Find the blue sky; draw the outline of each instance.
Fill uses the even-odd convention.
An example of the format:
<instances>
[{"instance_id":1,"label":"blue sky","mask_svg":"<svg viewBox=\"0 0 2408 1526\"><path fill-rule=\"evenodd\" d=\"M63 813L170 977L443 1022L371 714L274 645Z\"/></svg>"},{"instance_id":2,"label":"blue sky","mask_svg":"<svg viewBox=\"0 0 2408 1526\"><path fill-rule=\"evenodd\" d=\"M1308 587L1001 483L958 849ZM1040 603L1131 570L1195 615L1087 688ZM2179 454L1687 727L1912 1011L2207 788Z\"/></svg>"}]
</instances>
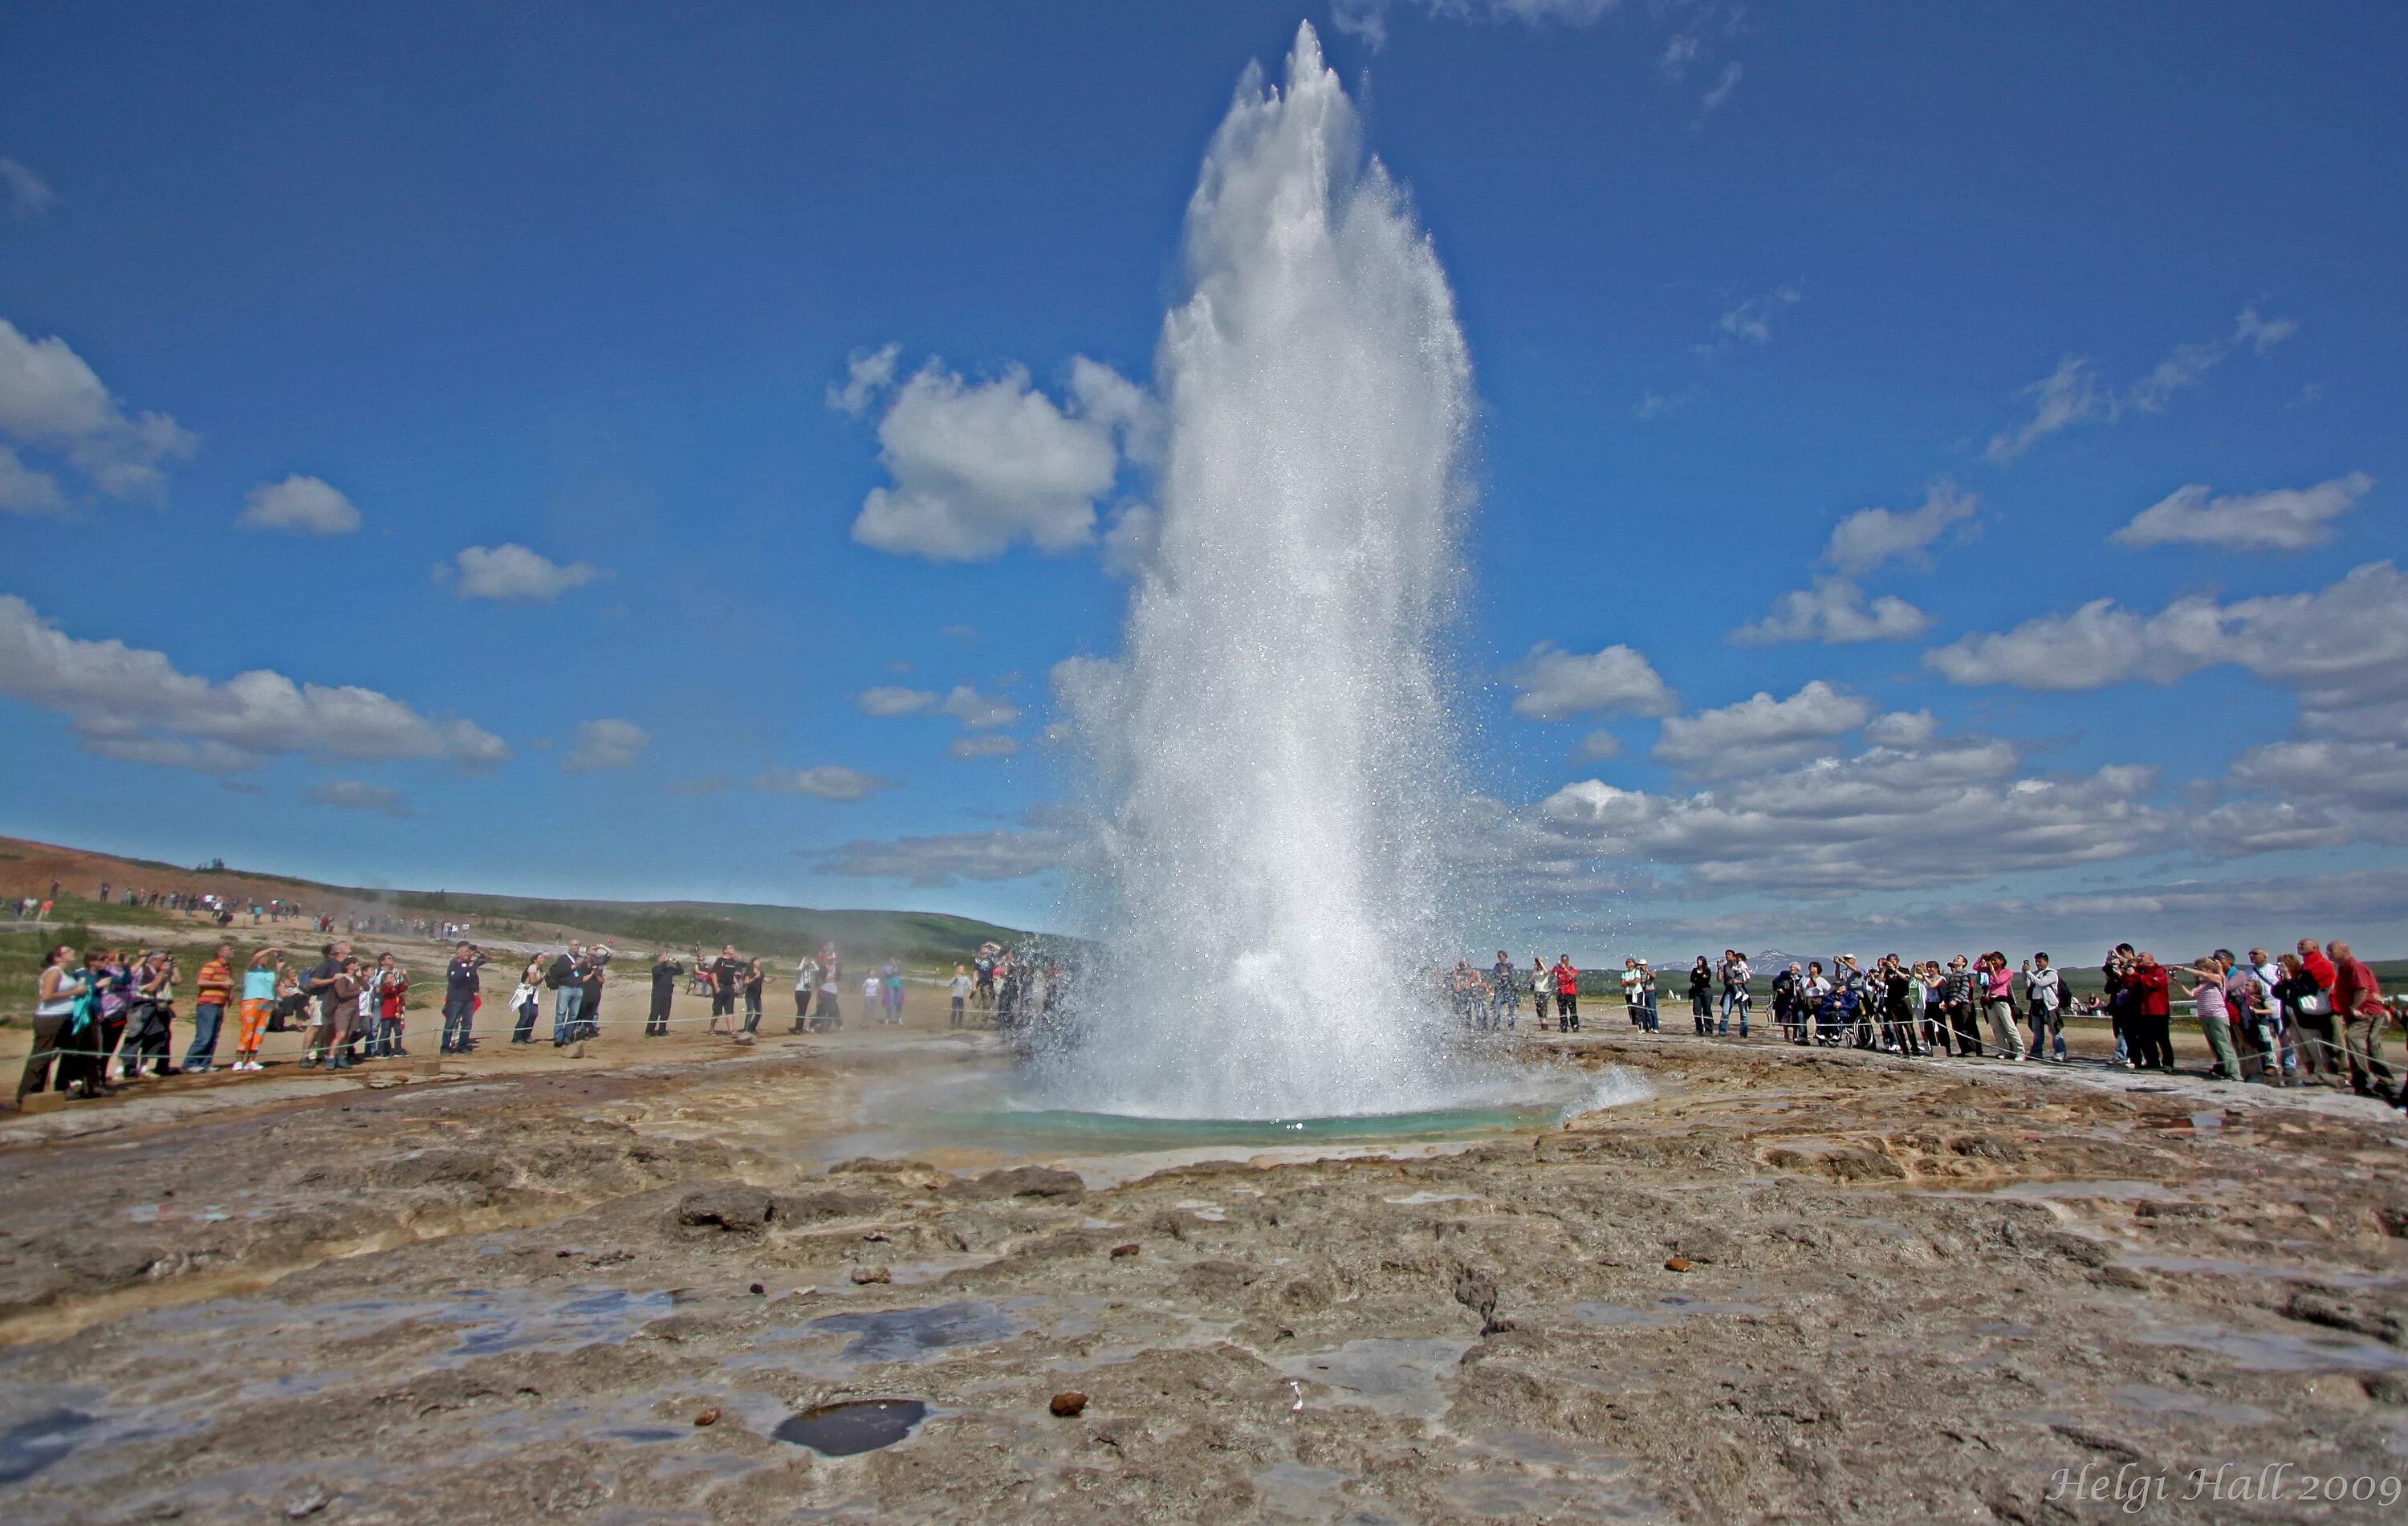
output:
<instances>
[{"instance_id":1,"label":"blue sky","mask_svg":"<svg viewBox=\"0 0 2408 1526\"><path fill-rule=\"evenodd\" d=\"M1471 774L1516 824L1498 918L1585 954L1937 936L2259 940L2342 934L2408 955L2408 607L2399 597L2408 110L2396 88L2408 17L2382 7L1597 5L1593 0L1350 0L1339 15L1290 7L16 7L0 23L14 76L0 116L0 831L394 885L934 907L1037 923L1055 916L1064 756L1044 742L1054 663L1115 651L1127 585L1094 542L1147 487L1128 433L1073 374L1078 356L1146 384L1197 164L1240 71L1313 21L1454 281L1484 407L1460 658ZM855 532L877 491L926 495L955 537ZM1019 412L982 436L977 403Z\"/></svg>"}]
</instances>

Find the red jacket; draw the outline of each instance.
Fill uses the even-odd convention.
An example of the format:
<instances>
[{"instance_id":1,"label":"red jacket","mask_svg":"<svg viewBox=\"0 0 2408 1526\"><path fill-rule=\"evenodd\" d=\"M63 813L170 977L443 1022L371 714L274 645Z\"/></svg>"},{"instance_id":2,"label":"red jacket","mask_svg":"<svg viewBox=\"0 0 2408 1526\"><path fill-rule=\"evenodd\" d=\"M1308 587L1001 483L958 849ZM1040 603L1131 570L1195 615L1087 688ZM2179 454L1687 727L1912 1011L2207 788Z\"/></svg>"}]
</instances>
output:
<instances>
[{"instance_id":1,"label":"red jacket","mask_svg":"<svg viewBox=\"0 0 2408 1526\"><path fill-rule=\"evenodd\" d=\"M2349 1017L2383 1017L2386 1014L2381 988L2370 967L2354 958L2337 966L2337 979L2331 987L2334 1012Z\"/></svg>"},{"instance_id":2,"label":"red jacket","mask_svg":"<svg viewBox=\"0 0 2408 1526\"><path fill-rule=\"evenodd\" d=\"M1575 995L1577 991L1577 970L1567 962L1558 964L1554 971L1556 990L1559 995Z\"/></svg>"},{"instance_id":3,"label":"red jacket","mask_svg":"<svg viewBox=\"0 0 2408 1526\"><path fill-rule=\"evenodd\" d=\"M2315 979L2320 989L2329 995L2334 989L2337 972L2333 963L2322 951L2303 957L2301 961L2303 970Z\"/></svg>"},{"instance_id":4,"label":"red jacket","mask_svg":"<svg viewBox=\"0 0 2408 1526\"><path fill-rule=\"evenodd\" d=\"M2127 977L2128 987L2137 993L2138 1015L2147 1016L2165 1016L2170 1015L2169 987L2170 982L2167 971L2161 965L2152 962L2134 969Z\"/></svg>"}]
</instances>

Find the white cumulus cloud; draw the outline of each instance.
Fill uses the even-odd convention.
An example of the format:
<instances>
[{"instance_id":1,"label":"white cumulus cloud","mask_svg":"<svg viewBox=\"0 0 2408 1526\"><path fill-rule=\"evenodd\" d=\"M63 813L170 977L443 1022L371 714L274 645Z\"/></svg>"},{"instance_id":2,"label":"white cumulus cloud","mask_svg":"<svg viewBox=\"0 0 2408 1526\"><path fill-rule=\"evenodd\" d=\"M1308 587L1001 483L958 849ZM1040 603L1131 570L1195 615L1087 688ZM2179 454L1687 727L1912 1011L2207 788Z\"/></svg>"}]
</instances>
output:
<instances>
[{"instance_id":1,"label":"white cumulus cloud","mask_svg":"<svg viewBox=\"0 0 2408 1526\"><path fill-rule=\"evenodd\" d=\"M954 719L967 729L980 730L1010 726L1023 714L1019 707L1008 699L994 696L984 696L969 685L956 685L937 708L942 713Z\"/></svg>"},{"instance_id":2,"label":"white cumulus cloud","mask_svg":"<svg viewBox=\"0 0 2408 1526\"><path fill-rule=\"evenodd\" d=\"M939 696L931 691L916 690L901 685L880 685L869 688L856 697L856 706L864 714L884 718L924 713L937 707Z\"/></svg>"},{"instance_id":3,"label":"white cumulus cloud","mask_svg":"<svg viewBox=\"0 0 2408 1526\"><path fill-rule=\"evenodd\" d=\"M192 454L198 439L168 415L153 411L128 415L89 365L60 338L31 339L5 319L0 319L0 434L20 444L56 452L84 473L100 492L121 498L156 497L165 485L160 461Z\"/></svg>"},{"instance_id":4,"label":"white cumulus cloud","mask_svg":"<svg viewBox=\"0 0 2408 1526\"><path fill-rule=\"evenodd\" d=\"M1642 655L1626 644L1615 644L1587 655L1563 651L1552 642L1540 642L1506 675L1519 692L1511 706L1516 714L1548 722L1587 713L1616 713L1641 715L1665 715L1678 710L1679 698Z\"/></svg>"},{"instance_id":5,"label":"white cumulus cloud","mask_svg":"<svg viewBox=\"0 0 2408 1526\"><path fill-rule=\"evenodd\" d=\"M1058 809L1041 806L1028 810L1017 828L910 837L886 841L854 841L833 849L807 854L823 871L852 877L897 880L920 887L943 887L964 880L993 882L1021 878L1061 868L1068 860L1081 834L1071 818Z\"/></svg>"},{"instance_id":6,"label":"white cumulus cloud","mask_svg":"<svg viewBox=\"0 0 2408 1526\"><path fill-rule=\"evenodd\" d=\"M1833 528L1824 555L1842 573L1856 577L1892 560L1921 560L1925 552L1940 538L1969 521L1979 511L1979 497L1959 489L1954 481L1943 477L1931 483L1923 505L1903 512L1879 507L1868 508L1847 515Z\"/></svg>"},{"instance_id":7,"label":"white cumulus cloud","mask_svg":"<svg viewBox=\"0 0 2408 1526\"><path fill-rule=\"evenodd\" d=\"M603 576L601 569L584 561L560 565L521 544L508 543L495 547L471 546L457 553L454 564L438 564L434 572L437 581L452 582L459 597L518 602L552 602L565 593L585 585Z\"/></svg>"},{"instance_id":8,"label":"white cumulus cloud","mask_svg":"<svg viewBox=\"0 0 2408 1526\"><path fill-rule=\"evenodd\" d=\"M1869 601L1857 583L1841 576L1816 577L1813 588L1783 592L1768 615L1736 628L1728 638L1737 644L1759 645L1811 641L1837 644L1908 639L1923 634L1932 624L1931 616L1898 596L1883 595Z\"/></svg>"},{"instance_id":9,"label":"white cumulus cloud","mask_svg":"<svg viewBox=\"0 0 2408 1526\"><path fill-rule=\"evenodd\" d=\"M1025 367L1014 367L990 381L972 382L932 361L896 388L892 349L855 358L844 387L831 390L832 404L856 415L885 400L876 432L892 485L871 490L853 528L853 539L875 549L940 561L985 561L1024 541L1050 554L1077 550L1096 540L1096 504L1111 493L1121 468L1124 445L1141 459L1159 438L1158 411L1143 391L1111 368L1082 357L1074 359L1067 401L1059 403L1033 385Z\"/></svg>"},{"instance_id":10,"label":"white cumulus cloud","mask_svg":"<svg viewBox=\"0 0 2408 1526\"><path fill-rule=\"evenodd\" d=\"M1829 752L1831 740L1864 725L1875 709L1869 699L1815 679L1786 698L1777 699L1768 691L1726 707L1665 719L1652 756L1694 775L1723 775L1753 772Z\"/></svg>"},{"instance_id":11,"label":"white cumulus cloud","mask_svg":"<svg viewBox=\"0 0 2408 1526\"><path fill-rule=\"evenodd\" d=\"M26 467L15 451L6 445L0 445L0 511L24 514L57 513L65 508L65 500L53 476Z\"/></svg>"},{"instance_id":12,"label":"white cumulus cloud","mask_svg":"<svg viewBox=\"0 0 2408 1526\"><path fill-rule=\"evenodd\" d=\"M238 523L249 528L283 530L320 535L349 534L360 529L362 514L347 496L317 477L292 474L280 482L259 485L251 491Z\"/></svg>"},{"instance_id":13,"label":"white cumulus cloud","mask_svg":"<svg viewBox=\"0 0 2408 1526\"><path fill-rule=\"evenodd\" d=\"M2357 505L2374 485L2374 479L2361 470L2304 488L2212 498L2207 485L2190 483L2143 511L2110 538L2117 544L2138 548L2175 544L2205 545L2229 550L2300 550L2330 540L2332 521Z\"/></svg>"},{"instance_id":14,"label":"white cumulus cloud","mask_svg":"<svg viewBox=\"0 0 2408 1526\"><path fill-rule=\"evenodd\" d=\"M841 766L826 765L805 770L792 769L774 770L755 780L752 787L763 792L802 795L832 801L854 802L879 791L898 787L897 782Z\"/></svg>"},{"instance_id":15,"label":"white cumulus cloud","mask_svg":"<svg viewBox=\"0 0 2408 1526\"><path fill-rule=\"evenodd\" d=\"M627 719L607 718L579 724L573 747L562 759L561 767L564 772L582 772L632 768L652 739L647 731Z\"/></svg>"},{"instance_id":16,"label":"white cumulus cloud","mask_svg":"<svg viewBox=\"0 0 2408 1526\"><path fill-rule=\"evenodd\" d=\"M497 764L511 755L501 739L466 720L437 721L382 693L358 686L301 684L265 669L244 672L222 684L179 671L159 652L66 636L15 596L0 596L0 694L69 716L85 750L114 758L229 772L262 766L274 756L294 755L362 762L441 758L472 772Z\"/></svg>"}]
</instances>

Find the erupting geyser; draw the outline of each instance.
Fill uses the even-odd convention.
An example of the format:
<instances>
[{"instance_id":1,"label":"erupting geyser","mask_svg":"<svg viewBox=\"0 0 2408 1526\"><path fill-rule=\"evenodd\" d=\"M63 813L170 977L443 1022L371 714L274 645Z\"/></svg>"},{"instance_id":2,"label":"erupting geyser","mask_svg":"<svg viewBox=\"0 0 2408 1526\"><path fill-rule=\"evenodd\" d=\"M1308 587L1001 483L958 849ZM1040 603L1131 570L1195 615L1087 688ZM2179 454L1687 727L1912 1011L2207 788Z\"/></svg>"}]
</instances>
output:
<instances>
[{"instance_id":1,"label":"erupting geyser","mask_svg":"<svg viewBox=\"0 0 2408 1526\"><path fill-rule=\"evenodd\" d=\"M1077 993L1066 1051L1052 1058L1054 1096L1093 1111L1159 1116L1269 1118L1405 1112L1452 1104L1467 1081L1428 971L1461 924L1448 914L1443 844L1461 801L1437 641L1460 574L1459 541L1471 498L1464 460L1473 405L1469 357L1444 272L1397 183L1361 150L1356 114L1306 25L1278 91L1251 68L1208 152L1184 226L1188 297L1167 317L1155 365L1168 428L1158 477L1158 535L1133 590L1123 658L1088 668L1071 696L1078 732L1093 761L1098 959Z\"/></svg>"}]
</instances>

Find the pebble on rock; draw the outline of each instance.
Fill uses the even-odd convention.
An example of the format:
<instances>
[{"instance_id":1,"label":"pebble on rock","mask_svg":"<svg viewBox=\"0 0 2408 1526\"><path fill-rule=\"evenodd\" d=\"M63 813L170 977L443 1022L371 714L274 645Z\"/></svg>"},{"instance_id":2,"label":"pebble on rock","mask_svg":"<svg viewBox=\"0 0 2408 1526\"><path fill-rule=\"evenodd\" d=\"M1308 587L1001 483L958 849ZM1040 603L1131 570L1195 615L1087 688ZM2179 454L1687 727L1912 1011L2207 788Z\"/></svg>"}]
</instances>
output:
<instances>
[{"instance_id":1,"label":"pebble on rock","mask_svg":"<svg viewBox=\"0 0 2408 1526\"><path fill-rule=\"evenodd\" d=\"M1074 1390L1058 1393L1052 1398L1049 1406L1052 1415L1063 1418L1074 1418L1082 1414L1088 1402L1088 1395Z\"/></svg>"},{"instance_id":2,"label":"pebble on rock","mask_svg":"<svg viewBox=\"0 0 2408 1526\"><path fill-rule=\"evenodd\" d=\"M721 1417L722 1411L716 1407L703 1409L695 1418L693 1423L697 1427L708 1427L714 1424Z\"/></svg>"},{"instance_id":3,"label":"pebble on rock","mask_svg":"<svg viewBox=\"0 0 2408 1526\"><path fill-rule=\"evenodd\" d=\"M853 1268L850 1274L851 1281L857 1285L882 1284L892 1283L891 1270L882 1266Z\"/></svg>"},{"instance_id":4,"label":"pebble on rock","mask_svg":"<svg viewBox=\"0 0 2408 1526\"><path fill-rule=\"evenodd\" d=\"M1664 1264L1667 1270L1677 1273L1685 1273L1693 1269L1693 1262L1685 1259L1676 1257L1668 1260Z\"/></svg>"},{"instance_id":5,"label":"pebble on rock","mask_svg":"<svg viewBox=\"0 0 2408 1526\"><path fill-rule=\"evenodd\" d=\"M1113 1259L1119 1259L1136 1257L1140 1252L1140 1245L1136 1243L1129 1243L1113 1246L1109 1255Z\"/></svg>"}]
</instances>

